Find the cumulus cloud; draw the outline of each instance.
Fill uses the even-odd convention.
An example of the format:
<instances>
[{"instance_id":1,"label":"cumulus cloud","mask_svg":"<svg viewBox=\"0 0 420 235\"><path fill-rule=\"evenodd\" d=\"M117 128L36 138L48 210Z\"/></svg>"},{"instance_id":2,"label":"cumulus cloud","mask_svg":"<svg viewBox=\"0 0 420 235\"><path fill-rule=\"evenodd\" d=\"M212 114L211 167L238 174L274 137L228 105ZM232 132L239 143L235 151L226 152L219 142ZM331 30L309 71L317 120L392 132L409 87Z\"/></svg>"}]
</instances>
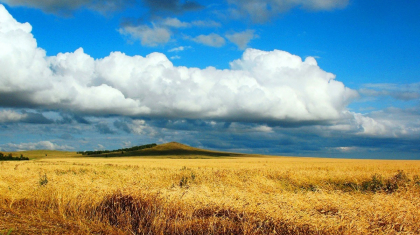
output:
<instances>
[{"instance_id":1,"label":"cumulus cloud","mask_svg":"<svg viewBox=\"0 0 420 235\"><path fill-rule=\"evenodd\" d=\"M139 40L143 46L152 46L152 47L156 46L160 44L165 44L170 40L171 36L171 32L168 28L156 26L154 25L150 27L146 25L142 25L136 26L126 25L119 29L119 33L130 37L130 39L134 41Z\"/></svg>"},{"instance_id":2,"label":"cumulus cloud","mask_svg":"<svg viewBox=\"0 0 420 235\"><path fill-rule=\"evenodd\" d=\"M262 0L228 0L228 3L234 6L231 10L231 14L241 16L250 16L254 22L263 22L267 20L291 9L296 7L300 7L308 10L319 11L326 10L339 9L344 7L348 5L349 0Z\"/></svg>"},{"instance_id":3,"label":"cumulus cloud","mask_svg":"<svg viewBox=\"0 0 420 235\"><path fill-rule=\"evenodd\" d=\"M233 43L238 46L239 49L244 50L247 46L249 42L253 39L257 37L254 30L249 30L249 29L247 30L242 32L238 32L229 34L226 34L226 38Z\"/></svg>"},{"instance_id":4,"label":"cumulus cloud","mask_svg":"<svg viewBox=\"0 0 420 235\"><path fill-rule=\"evenodd\" d=\"M0 6L0 90L0 97L5 94L12 97L20 97L21 105L75 112L83 114L108 115L112 114L135 117L208 119L253 122L274 122L283 123L328 121L341 118L349 102L357 96L357 92L348 88L341 82L335 80L335 75L321 69L313 57L309 57L304 60L297 56L281 50L265 51L247 48L241 58L230 63L231 69L220 70L210 67L203 69L174 66L164 54L154 53L145 56L128 56L120 52L114 52L104 58L95 60L81 49L68 53L60 53L56 56L47 57L45 51L37 46L36 41L31 33L31 26L27 23L23 24L16 22L3 6ZM201 38L203 42L217 46L225 43L214 35L215 39ZM14 107L14 101L3 101L3 106ZM139 36L144 42L150 43L148 37Z\"/></svg>"},{"instance_id":5,"label":"cumulus cloud","mask_svg":"<svg viewBox=\"0 0 420 235\"><path fill-rule=\"evenodd\" d=\"M359 133L360 134L375 136L385 136L390 133L389 132L389 125L393 123L389 122L385 123L376 121L376 120L372 118L358 113L354 113L354 116L357 126L362 129Z\"/></svg>"},{"instance_id":6,"label":"cumulus cloud","mask_svg":"<svg viewBox=\"0 0 420 235\"><path fill-rule=\"evenodd\" d=\"M75 148L65 145L60 145L53 143L49 141L39 141L41 142L33 143L22 143L18 144L10 143L3 145L2 148L6 151L16 151L35 150L71 150Z\"/></svg>"},{"instance_id":7,"label":"cumulus cloud","mask_svg":"<svg viewBox=\"0 0 420 235\"><path fill-rule=\"evenodd\" d=\"M62 0L58 1L44 0L0 0L0 1L7 4L11 6L23 6L40 9L45 12L57 14L62 14L67 15L80 8L84 8L105 13L105 12L114 11L118 10L123 9L135 3L135 0L104 0L100 1L92 0Z\"/></svg>"},{"instance_id":8,"label":"cumulus cloud","mask_svg":"<svg viewBox=\"0 0 420 235\"><path fill-rule=\"evenodd\" d=\"M225 45L225 39L219 35L214 33L212 33L208 35L200 35L192 39L194 42L202 44L209 46L216 47L221 47Z\"/></svg>"}]
</instances>

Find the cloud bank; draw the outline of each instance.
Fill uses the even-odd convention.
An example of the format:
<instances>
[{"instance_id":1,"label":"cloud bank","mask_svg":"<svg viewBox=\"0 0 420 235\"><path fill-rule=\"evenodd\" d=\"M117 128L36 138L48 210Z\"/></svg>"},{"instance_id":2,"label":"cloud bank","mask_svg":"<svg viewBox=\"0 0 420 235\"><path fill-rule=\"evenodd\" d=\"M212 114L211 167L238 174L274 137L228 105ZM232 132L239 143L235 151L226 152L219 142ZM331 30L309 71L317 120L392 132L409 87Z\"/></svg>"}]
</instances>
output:
<instances>
[{"instance_id":1,"label":"cloud bank","mask_svg":"<svg viewBox=\"0 0 420 235\"><path fill-rule=\"evenodd\" d=\"M174 66L163 53L153 53L146 56L128 56L120 52L114 52L104 58L95 60L81 49L68 53L60 53L56 56L47 57L45 51L37 46L36 41L31 33L31 26L27 23L19 23L8 13L4 7L0 5L0 92L3 106L14 107L18 99L20 106L71 111L84 114L140 116L150 117L215 119L250 122L281 122L326 121L340 118L348 103L357 96L357 92L345 87L343 83L335 80L336 76L321 69L313 57L309 57L304 60L297 56L281 50L267 51L247 49L241 58L231 62L231 69L221 70L211 67L204 69L181 67Z\"/></svg>"}]
</instances>

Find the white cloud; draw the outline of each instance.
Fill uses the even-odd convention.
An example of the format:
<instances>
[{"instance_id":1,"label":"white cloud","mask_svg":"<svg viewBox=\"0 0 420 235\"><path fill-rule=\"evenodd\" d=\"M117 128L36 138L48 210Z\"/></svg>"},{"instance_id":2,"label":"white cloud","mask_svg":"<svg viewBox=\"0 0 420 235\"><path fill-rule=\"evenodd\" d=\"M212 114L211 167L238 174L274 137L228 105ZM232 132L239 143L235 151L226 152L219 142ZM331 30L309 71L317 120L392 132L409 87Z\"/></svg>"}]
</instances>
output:
<instances>
[{"instance_id":1,"label":"white cloud","mask_svg":"<svg viewBox=\"0 0 420 235\"><path fill-rule=\"evenodd\" d=\"M146 25L133 26L127 25L119 29L119 33L123 35L129 36L132 40L140 40L141 44L145 46L156 46L160 44L164 44L168 42L170 40L171 36L171 31L165 27L161 27L153 25L153 27L150 27Z\"/></svg>"},{"instance_id":2,"label":"white cloud","mask_svg":"<svg viewBox=\"0 0 420 235\"><path fill-rule=\"evenodd\" d=\"M385 137L388 133L387 126L383 123L379 122L372 118L363 115L358 113L354 113L354 117L357 124L359 128L363 128L361 134L376 136L383 136Z\"/></svg>"},{"instance_id":3,"label":"white cloud","mask_svg":"<svg viewBox=\"0 0 420 235\"><path fill-rule=\"evenodd\" d=\"M171 60L174 60L181 59L181 57L177 55L170 57Z\"/></svg>"},{"instance_id":4,"label":"white cloud","mask_svg":"<svg viewBox=\"0 0 420 235\"><path fill-rule=\"evenodd\" d=\"M7 149L7 151L16 151L35 150L72 150L73 148L69 146L65 145L60 145L53 143L49 141L39 141L41 142L33 143L22 143L18 144L10 143L3 145L3 149Z\"/></svg>"},{"instance_id":5,"label":"white cloud","mask_svg":"<svg viewBox=\"0 0 420 235\"><path fill-rule=\"evenodd\" d=\"M28 115L26 114L21 114L11 110L0 110L0 123L13 122L18 122L27 118Z\"/></svg>"},{"instance_id":6,"label":"white cloud","mask_svg":"<svg viewBox=\"0 0 420 235\"><path fill-rule=\"evenodd\" d=\"M195 42L209 46L216 47L221 47L225 45L225 39L219 35L214 33L212 33L208 35L200 35L194 38L191 39Z\"/></svg>"},{"instance_id":7,"label":"white cloud","mask_svg":"<svg viewBox=\"0 0 420 235\"><path fill-rule=\"evenodd\" d=\"M170 118L192 118L232 120L250 122L259 121L280 122L325 121L341 118L349 102L357 96L357 92L345 87L343 83L335 80L335 75L324 71L319 67L313 57L308 57L304 61L298 56L280 50L266 51L247 49L241 58L231 63L231 69L220 70L210 67L203 69L174 66L164 54L154 53L145 56L128 56L120 52L114 52L104 58L96 60L84 53L83 48L71 53L61 53L56 56L47 57L45 51L37 47L36 42L31 33L31 25L17 23L1 5L0 8L0 81L0 94L19 96L24 104L44 108L76 111L80 113L104 115L110 114ZM224 44L224 39L215 34L209 37L204 36L196 40L216 46ZM146 36L143 43L152 43Z\"/></svg>"},{"instance_id":8,"label":"white cloud","mask_svg":"<svg viewBox=\"0 0 420 235\"><path fill-rule=\"evenodd\" d=\"M239 49L244 50L247 46L249 42L253 39L257 37L257 35L253 34L256 32L253 30L249 30L249 29L247 30L242 32L238 32L230 34L226 34L226 38L233 43L238 46Z\"/></svg>"}]
</instances>

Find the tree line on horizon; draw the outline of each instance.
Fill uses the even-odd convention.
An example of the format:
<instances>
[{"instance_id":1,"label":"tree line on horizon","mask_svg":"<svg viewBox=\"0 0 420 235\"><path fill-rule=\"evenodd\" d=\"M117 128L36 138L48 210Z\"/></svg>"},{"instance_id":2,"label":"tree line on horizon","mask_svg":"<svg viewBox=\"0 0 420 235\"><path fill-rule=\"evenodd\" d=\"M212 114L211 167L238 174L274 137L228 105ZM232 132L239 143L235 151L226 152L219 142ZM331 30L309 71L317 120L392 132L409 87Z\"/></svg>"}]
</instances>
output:
<instances>
[{"instance_id":1,"label":"tree line on horizon","mask_svg":"<svg viewBox=\"0 0 420 235\"><path fill-rule=\"evenodd\" d=\"M27 157L23 157L22 153L20 156L21 157L12 157L14 156L10 153L7 155L4 154L0 152L0 161L14 161L29 160L29 158Z\"/></svg>"},{"instance_id":2,"label":"tree line on horizon","mask_svg":"<svg viewBox=\"0 0 420 235\"><path fill-rule=\"evenodd\" d=\"M156 142L151 144L148 144L144 145L136 146L128 148L124 148L115 150L107 150L89 151L78 151L77 154L88 155L95 155L113 153L119 152L123 153L125 152L129 152L151 148L157 146Z\"/></svg>"}]
</instances>

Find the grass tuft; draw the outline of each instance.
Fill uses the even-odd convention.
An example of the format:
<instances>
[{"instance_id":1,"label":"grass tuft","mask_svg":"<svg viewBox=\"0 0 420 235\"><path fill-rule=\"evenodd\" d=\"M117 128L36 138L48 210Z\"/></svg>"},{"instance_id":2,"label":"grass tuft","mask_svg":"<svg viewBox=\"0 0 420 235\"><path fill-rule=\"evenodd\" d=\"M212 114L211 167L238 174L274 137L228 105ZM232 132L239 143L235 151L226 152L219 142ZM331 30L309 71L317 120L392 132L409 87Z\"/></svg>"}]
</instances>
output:
<instances>
[{"instance_id":1,"label":"grass tuft","mask_svg":"<svg viewBox=\"0 0 420 235\"><path fill-rule=\"evenodd\" d=\"M40 175L39 184L40 186L44 186L48 184L48 179L46 174L45 174L41 176Z\"/></svg>"}]
</instances>

